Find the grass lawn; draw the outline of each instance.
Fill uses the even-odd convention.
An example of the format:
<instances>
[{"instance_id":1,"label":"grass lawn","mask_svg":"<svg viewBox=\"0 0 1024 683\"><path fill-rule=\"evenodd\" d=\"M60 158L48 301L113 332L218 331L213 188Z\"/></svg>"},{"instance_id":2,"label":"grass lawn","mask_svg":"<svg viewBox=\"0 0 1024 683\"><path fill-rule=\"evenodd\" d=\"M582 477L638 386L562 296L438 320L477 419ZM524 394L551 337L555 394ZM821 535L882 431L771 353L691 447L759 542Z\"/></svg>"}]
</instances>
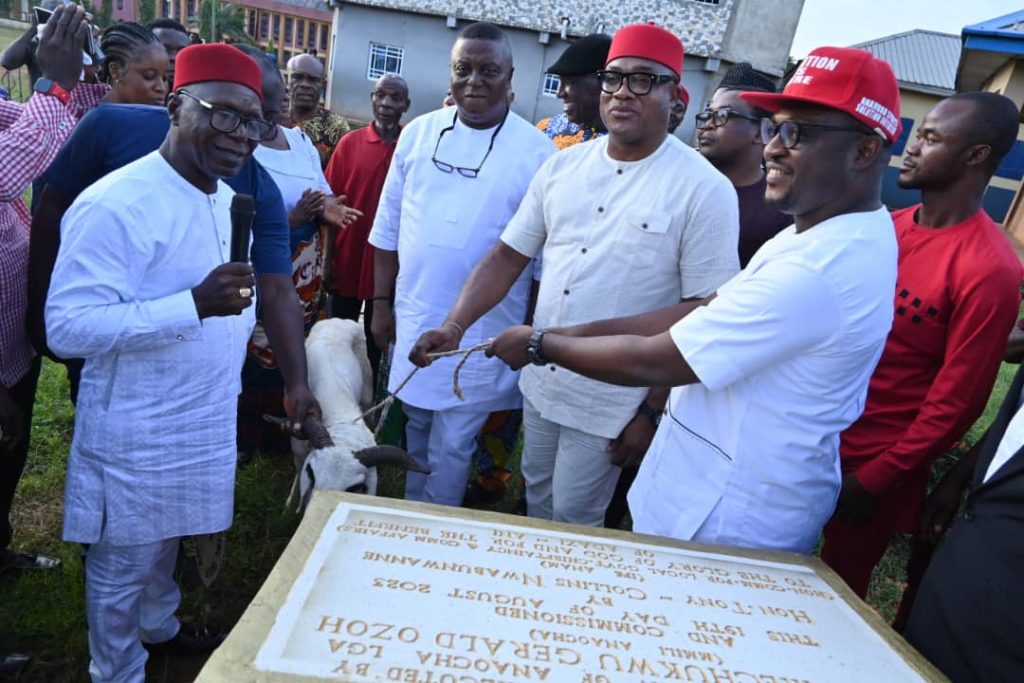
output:
<instances>
[{"instance_id":1,"label":"grass lawn","mask_svg":"<svg viewBox=\"0 0 1024 683\"><path fill-rule=\"evenodd\" d=\"M59 555L64 564L58 572L0 576L0 649L31 653L37 660L22 681L86 682L87 654L82 571L79 546L60 542L64 474L73 425L73 412L67 396L67 384L62 367L45 361L40 382L28 465L22 478L13 512L15 530L14 547ZM228 560L214 587L185 589L181 616L229 627L237 620L271 569L297 524L296 516L282 510L294 470L289 456L260 457L238 473L235 521L228 538ZM876 575L868 601L889 620L897 609L904 582L903 570L910 545L901 539L893 544ZM991 420L1017 367L1004 366L986 413L965 440L973 443ZM380 496L401 497L402 478L385 472L381 479ZM512 511L515 491L494 507L500 511Z\"/></svg>"}]
</instances>

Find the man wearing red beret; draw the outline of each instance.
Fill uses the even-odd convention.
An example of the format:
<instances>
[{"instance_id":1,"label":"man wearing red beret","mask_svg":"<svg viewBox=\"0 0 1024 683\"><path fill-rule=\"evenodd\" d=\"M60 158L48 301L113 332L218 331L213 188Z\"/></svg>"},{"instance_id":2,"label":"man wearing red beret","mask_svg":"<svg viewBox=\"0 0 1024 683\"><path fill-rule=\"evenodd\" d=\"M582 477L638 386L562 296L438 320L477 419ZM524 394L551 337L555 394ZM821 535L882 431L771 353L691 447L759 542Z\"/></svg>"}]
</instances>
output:
<instances>
[{"instance_id":1,"label":"man wearing red beret","mask_svg":"<svg viewBox=\"0 0 1024 683\"><path fill-rule=\"evenodd\" d=\"M506 331L493 342L491 351L514 367L531 364L627 386L673 385L667 411L628 497L635 531L732 546L811 552L835 506L840 486L839 433L860 415L869 380L892 323L891 298L896 279L897 248L892 220L880 201L881 178L900 128L898 86L889 65L858 49L822 48L811 53L782 94L744 93L743 99L775 114L761 123L768 171L766 199L794 218L795 225L766 242L743 271L701 302L679 304L650 314L550 330L520 326Z\"/></svg>"},{"instance_id":2,"label":"man wearing red beret","mask_svg":"<svg viewBox=\"0 0 1024 683\"><path fill-rule=\"evenodd\" d=\"M737 272L738 210L736 196L728 181L696 152L668 133L669 113L676 99L683 62L683 45L675 35L655 25L626 26L614 35L605 68L597 74L602 89L601 114L609 135L559 152L543 164L499 242L473 271L441 328L425 333L411 353L413 361L423 366L428 352L453 348L459 340L453 329L468 326L500 301L532 258L543 253L544 269L534 318L539 327L579 324L596 318L639 314L688 299L706 297ZM637 463L651 442L668 390L618 387L553 366L525 368L519 383L524 397L524 448L522 469L526 484L528 513L532 516L600 527L622 467Z\"/></svg>"},{"instance_id":3,"label":"man wearing red beret","mask_svg":"<svg viewBox=\"0 0 1024 683\"><path fill-rule=\"evenodd\" d=\"M180 537L221 532L232 524L237 401L241 366L252 327L253 269L246 263L230 263L232 191L219 179L237 175L258 143L274 131L261 117L261 75L256 62L231 46L216 44L188 47L177 56L175 88L168 105L172 126L160 149L109 174L80 194L63 218L60 249L52 277L45 311L49 346L61 357L85 358L66 482L64 540L89 544L86 560L86 606L89 625L90 673L94 681L143 681L147 654L142 642L167 651L199 651L217 646L223 634L181 625L174 616L181 597L172 576ZM288 373L303 379L289 386L292 417L302 416L314 406L305 377L304 357ZM294 327L301 339L300 318Z\"/></svg>"}]
</instances>

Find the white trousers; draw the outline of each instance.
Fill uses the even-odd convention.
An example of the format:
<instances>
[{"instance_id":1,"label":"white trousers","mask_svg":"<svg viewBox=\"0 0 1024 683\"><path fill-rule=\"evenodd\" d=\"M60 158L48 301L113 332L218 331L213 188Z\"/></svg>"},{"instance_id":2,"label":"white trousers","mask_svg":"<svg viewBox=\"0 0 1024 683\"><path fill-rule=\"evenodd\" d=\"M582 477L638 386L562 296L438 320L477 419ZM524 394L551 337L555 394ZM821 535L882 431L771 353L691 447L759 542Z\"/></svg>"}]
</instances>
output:
<instances>
[{"instance_id":1,"label":"white trousers","mask_svg":"<svg viewBox=\"0 0 1024 683\"><path fill-rule=\"evenodd\" d=\"M143 683L145 679L145 666L148 656L142 642L158 643L169 640L177 634L180 624L174 616L180 602L180 592L173 576L180 538L174 538L147 544L120 546L109 544L105 536L99 542L90 546L86 556L86 609L89 628L88 640L91 659L89 671L93 683Z\"/></svg>"},{"instance_id":2,"label":"white trousers","mask_svg":"<svg viewBox=\"0 0 1024 683\"><path fill-rule=\"evenodd\" d=\"M407 419L406 431L408 454L419 464L431 470L429 475L408 471L406 478L405 500L460 506L464 497L472 456L476 448L476 437L491 412L469 406L436 411L427 410L403 404Z\"/></svg>"},{"instance_id":3,"label":"white trousers","mask_svg":"<svg viewBox=\"0 0 1024 683\"><path fill-rule=\"evenodd\" d=\"M611 463L612 454L607 451L610 440L561 425L543 418L530 402L524 398L524 448L521 467L525 482L528 516L597 527L604 526L605 513L613 495L621 469Z\"/></svg>"}]
</instances>

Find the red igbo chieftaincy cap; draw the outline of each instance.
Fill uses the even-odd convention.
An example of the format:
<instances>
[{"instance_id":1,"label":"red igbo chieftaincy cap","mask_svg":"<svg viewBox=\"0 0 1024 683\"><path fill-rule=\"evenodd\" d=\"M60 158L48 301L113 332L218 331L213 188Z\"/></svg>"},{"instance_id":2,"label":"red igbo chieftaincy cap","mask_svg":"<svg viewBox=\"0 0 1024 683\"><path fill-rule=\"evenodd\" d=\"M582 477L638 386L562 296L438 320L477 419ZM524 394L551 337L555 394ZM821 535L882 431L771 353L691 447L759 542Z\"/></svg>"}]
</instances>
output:
<instances>
[{"instance_id":1,"label":"red igbo chieftaincy cap","mask_svg":"<svg viewBox=\"0 0 1024 683\"><path fill-rule=\"evenodd\" d=\"M805 58L781 93L743 92L740 97L751 104L773 112L790 103L804 103L822 106L845 112L873 130L890 143L898 138L902 129L899 113L900 102L898 85L891 66L885 61L875 58L870 52L849 48L822 47L814 50Z\"/></svg>"},{"instance_id":2,"label":"red igbo chieftaincy cap","mask_svg":"<svg viewBox=\"0 0 1024 683\"><path fill-rule=\"evenodd\" d=\"M684 56L684 46L679 38L667 30L652 24L634 24L622 28L614 34L607 58L606 65L616 59L626 57L642 58L657 62L671 69L678 76L682 75Z\"/></svg>"},{"instance_id":3,"label":"red igbo chieftaincy cap","mask_svg":"<svg viewBox=\"0 0 1024 683\"><path fill-rule=\"evenodd\" d=\"M207 82L226 82L235 83L251 88L262 99L262 82L260 68L253 59L231 45L221 43L190 45L178 53L175 61L174 90L196 83Z\"/></svg>"}]
</instances>

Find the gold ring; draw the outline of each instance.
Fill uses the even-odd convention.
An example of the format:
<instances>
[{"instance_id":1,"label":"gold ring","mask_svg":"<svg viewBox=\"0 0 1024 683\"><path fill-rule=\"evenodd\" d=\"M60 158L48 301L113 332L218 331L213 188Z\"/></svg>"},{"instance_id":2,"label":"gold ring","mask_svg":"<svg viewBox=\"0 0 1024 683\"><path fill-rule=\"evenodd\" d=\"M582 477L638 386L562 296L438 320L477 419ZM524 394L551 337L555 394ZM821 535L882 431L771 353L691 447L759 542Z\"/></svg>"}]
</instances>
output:
<instances>
[{"instance_id":1,"label":"gold ring","mask_svg":"<svg viewBox=\"0 0 1024 683\"><path fill-rule=\"evenodd\" d=\"M247 287L243 287L238 290L239 296L243 298L251 298L253 293L251 288Z\"/></svg>"}]
</instances>

